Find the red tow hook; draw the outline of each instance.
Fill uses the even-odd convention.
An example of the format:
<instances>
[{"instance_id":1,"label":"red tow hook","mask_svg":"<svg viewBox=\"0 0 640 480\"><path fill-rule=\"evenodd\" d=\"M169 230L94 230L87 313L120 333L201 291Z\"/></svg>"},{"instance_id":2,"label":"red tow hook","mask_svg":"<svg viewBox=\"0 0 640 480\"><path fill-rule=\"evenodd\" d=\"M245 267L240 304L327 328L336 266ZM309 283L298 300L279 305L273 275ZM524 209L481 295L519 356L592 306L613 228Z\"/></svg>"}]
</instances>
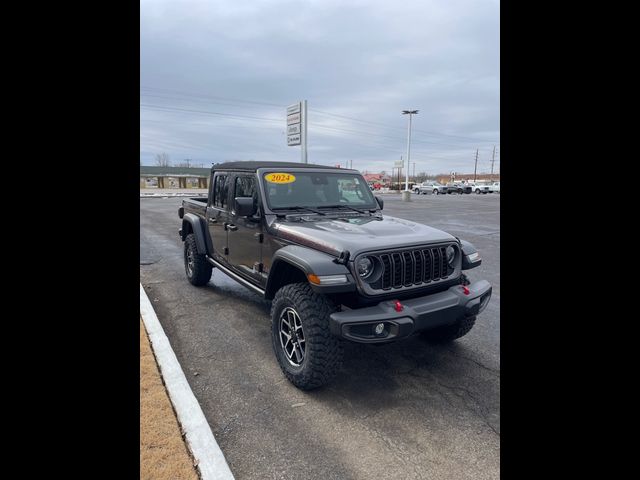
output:
<instances>
[{"instance_id":1,"label":"red tow hook","mask_svg":"<svg viewBox=\"0 0 640 480\"><path fill-rule=\"evenodd\" d=\"M463 292L465 295L469 295L470 291L467 286L463 285L462 286Z\"/></svg>"},{"instance_id":2,"label":"red tow hook","mask_svg":"<svg viewBox=\"0 0 640 480\"><path fill-rule=\"evenodd\" d=\"M394 309L398 312L404 311L403 310L403 305L401 304L399 300L395 300L394 307Z\"/></svg>"}]
</instances>

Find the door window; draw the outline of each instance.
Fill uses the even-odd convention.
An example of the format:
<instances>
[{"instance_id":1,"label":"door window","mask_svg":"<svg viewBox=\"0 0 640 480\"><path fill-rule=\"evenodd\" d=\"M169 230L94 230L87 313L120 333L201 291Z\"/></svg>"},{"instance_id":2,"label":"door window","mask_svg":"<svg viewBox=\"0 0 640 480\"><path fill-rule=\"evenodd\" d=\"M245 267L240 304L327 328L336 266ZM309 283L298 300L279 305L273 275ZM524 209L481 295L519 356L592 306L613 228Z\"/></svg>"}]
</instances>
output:
<instances>
[{"instance_id":1,"label":"door window","mask_svg":"<svg viewBox=\"0 0 640 480\"><path fill-rule=\"evenodd\" d=\"M256 210L256 216L259 216L257 205L258 207L258 193L256 187L256 182L254 176L237 176L235 180L235 185L234 198L238 197L249 198L253 198L254 206Z\"/></svg>"},{"instance_id":2,"label":"door window","mask_svg":"<svg viewBox=\"0 0 640 480\"><path fill-rule=\"evenodd\" d=\"M214 181L213 206L220 208L227 208L228 188L227 175L222 175L216 174Z\"/></svg>"}]
</instances>

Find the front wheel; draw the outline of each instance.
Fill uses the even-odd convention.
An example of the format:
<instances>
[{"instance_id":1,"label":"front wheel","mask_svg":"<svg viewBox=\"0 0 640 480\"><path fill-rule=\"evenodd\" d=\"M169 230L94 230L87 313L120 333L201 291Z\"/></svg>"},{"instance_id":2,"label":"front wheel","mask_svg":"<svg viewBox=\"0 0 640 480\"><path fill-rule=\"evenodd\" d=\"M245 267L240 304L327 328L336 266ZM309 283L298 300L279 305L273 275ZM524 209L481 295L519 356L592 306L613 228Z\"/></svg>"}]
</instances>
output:
<instances>
[{"instance_id":1,"label":"front wheel","mask_svg":"<svg viewBox=\"0 0 640 480\"><path fill-rule=\"evenodd\" d=\"M480 194L481 192L481 190L480 189L476 189L475 192L476 194Z\"/></svg>"},{"instance_id":2,"label":"front wheel","mask_svg":"<svg viewBox=\"0 0 640 480\"><path fill-rule=\"evenodd\" d=\"M438 190L436 189L434 189L433 192L434 195L438 195Z\"/></svg>"},{"instance_id":3,"label":"front wheel","mask_svg":"<svg viewBox=\"0 0 640 480\"><path fill-rule=\"evenodd\" d=\"M448 343L465 335L473 328L476 320L475 315L470 317L465 317L462 319L457 321L453 324L440 327L422 332L422 337L431 342L436 343Z\"/></svg>"},{"instance_id":4,"label":"front wheel","mask_svg":"<svg viewBox=\"0 0 640 480\"><path fill-rule=\"evenodd\" d=\"M329 383L337 373L342 365L343 347L341 340L331 334L329 326L329 315L337 310L335 306L326 296L315 293L307 282L287 285L278 290L272 303L271 314L271 332L273 349L281 369L289 381L302 390L311 390Z\"/></svg>"},{"instance_id":5,"label":"front wheel","mask_svg":"<svg viewBox=\"0 0 640 480\"><path fill-rule=\"evenodd\" d=\"M184 242L184 259L185 271L188 281L195 286L202 286L207 284L211 278L212 272L212 266L206 259L205 254L198 254L197 246L194 234L188 234Z\"/></svg>"}]
</instances>

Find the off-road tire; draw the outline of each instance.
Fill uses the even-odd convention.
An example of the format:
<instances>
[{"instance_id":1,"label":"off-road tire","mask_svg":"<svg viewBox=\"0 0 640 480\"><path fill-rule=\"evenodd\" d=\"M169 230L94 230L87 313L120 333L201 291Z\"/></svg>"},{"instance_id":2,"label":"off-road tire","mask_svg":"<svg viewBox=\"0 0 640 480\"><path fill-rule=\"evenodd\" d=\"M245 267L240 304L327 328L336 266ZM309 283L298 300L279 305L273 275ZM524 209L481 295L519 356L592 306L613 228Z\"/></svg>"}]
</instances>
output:
<instances>
[{"instance_id":1,"label":"off-road tire","mask_svg":"<svg viewBox=\"0 0 640 480\"><path fill-rule=\"evenodd\" d=\"M336 307L330 299L313 291L309 284L305 283L288 284L277 291L273 300L271 310L271 326L272 346L281 369L289 381L302 390L311 390L322 386L330 382L338 372L342 364L343 354L343 344L340 339L331 334L329 326L329 315L336 311ZM304 334L305 346L304 359L299 367L290 364L280 342L279 331L280 327L279 322L281 314L286 307L294 308L301 321Z\"/></svg>"},{"instance_id":2,"label":"off-road tire","mask_svg":"<svg viewBox=\"0 0 640 480\"><path fill-rule=\"evenodd\" d=\"M205 255L198 253L197 246L194 234L188 234L184 242L184 258L185 272L188 280L192 285L199 286L203 286L207 284L211 278L212 274L212 266L206 259ZM191 252L192 258L192 266L189 265L189 256Z\"/></svg>"},{"instance_id":3,"label":"off-road tire","mask_svg":"<svg viewBox=\"0 0 640 480\"><path fill-rule=\"evenodd\" d=\"M472 316L470 317L465 317L453 324L440 327L423 332L421 335L427 340L434 343L447 343L464 336L473 328L476 320L476 316Z\"/></svg>"}]
</instances>

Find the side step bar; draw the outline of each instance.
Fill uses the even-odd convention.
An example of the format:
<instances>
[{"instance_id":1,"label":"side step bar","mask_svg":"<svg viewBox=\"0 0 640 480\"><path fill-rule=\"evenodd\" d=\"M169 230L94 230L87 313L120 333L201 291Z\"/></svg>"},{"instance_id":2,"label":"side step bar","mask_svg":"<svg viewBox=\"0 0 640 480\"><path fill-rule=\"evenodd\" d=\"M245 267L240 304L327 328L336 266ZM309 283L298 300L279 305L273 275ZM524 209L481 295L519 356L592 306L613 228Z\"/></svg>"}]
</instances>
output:
<instances>
[{"instance_id":1,"label":"side step bar","mask_svg":"<svg viewBox=\"0 0 640 480\"><path fill-rule=\"evenodd\" d=\"M206 255L208 262L239 283L253 291L264 297L266 291L262 289L244 279L221 264L212 258Z\"/></svg>"}]
</instances>

